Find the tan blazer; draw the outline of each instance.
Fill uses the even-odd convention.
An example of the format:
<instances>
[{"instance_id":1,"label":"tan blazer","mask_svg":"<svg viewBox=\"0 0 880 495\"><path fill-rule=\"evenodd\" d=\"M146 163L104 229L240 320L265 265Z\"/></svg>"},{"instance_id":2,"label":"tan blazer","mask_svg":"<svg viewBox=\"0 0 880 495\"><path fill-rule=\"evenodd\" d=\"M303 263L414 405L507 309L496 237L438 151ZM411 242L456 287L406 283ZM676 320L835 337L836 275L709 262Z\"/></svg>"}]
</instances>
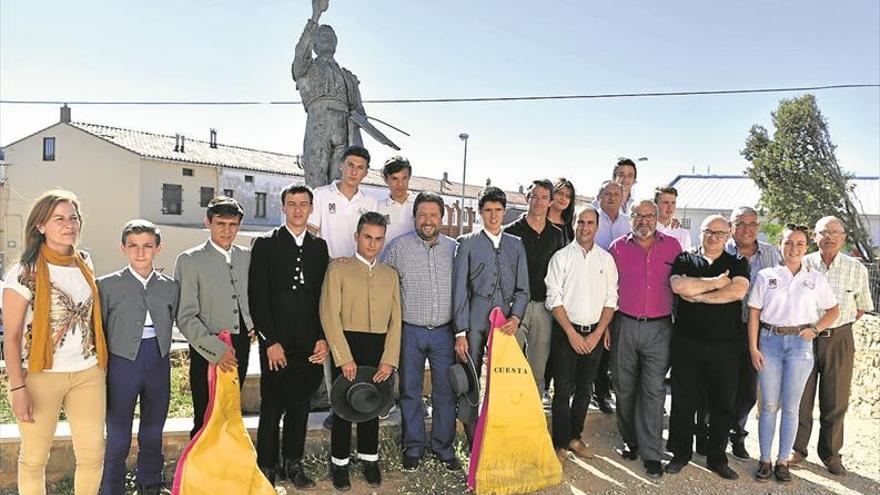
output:
<instances>
[{"instance_id":1,"label":"tan blazer","mask_svg":"<svg viewBox=\"0 0 880 495\"><path fill-rule=\"evenodd\" d=\"M398 367L401 332L401 312L398 275L396 271L378 261L371 270L366 264L352 257L346 264L338 261L331 262L326 272L320 300L320 318L335 364L340 366L354 360L343 332L360 332L386 335L383 355L379 362Z\"/></svg>"}]
</instances>

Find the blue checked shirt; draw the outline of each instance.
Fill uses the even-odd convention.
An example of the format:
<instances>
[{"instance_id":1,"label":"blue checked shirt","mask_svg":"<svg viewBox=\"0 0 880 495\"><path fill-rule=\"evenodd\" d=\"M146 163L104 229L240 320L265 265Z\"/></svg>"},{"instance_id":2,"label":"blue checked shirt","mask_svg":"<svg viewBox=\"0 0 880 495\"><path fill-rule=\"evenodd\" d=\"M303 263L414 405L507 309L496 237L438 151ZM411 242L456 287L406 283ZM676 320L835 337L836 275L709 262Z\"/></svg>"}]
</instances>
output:
<instances>
[{"instance_id":1,"label":"blue checked shirt","mask_svg":"<svg viewBox=\"0 0 880 495\"><path fill-rule=\"evenodd\" d=\"M774 246L759 240L755 240L758 244L758 248L755 254L749 259L750 269L750 283L749 292L750 293L758 272L764 268L773 267L781 263L782 259L779 250ZM725 245L725 251L740 258L739 250L733 238L730 238ZM749 300L749 293L742 300L742 322L748 322L749 314L748 300Z\"/></svg>"},{"instance_id":2,"label":"blue checked shirt","mask_svg":"<svg viewBox=\"0 0 880 495\"><path fill-rule=\"evenodd\" d=\"M382 262L399 272L403 321L416 326L435 327L449 323L452 318L452 284L453 262L456 246L456 241L447 236L440 234L435 244L430 246L418 236L416 232L409 232L394 239L387 245L381 256Z\"/></svg>"}]
</instances>

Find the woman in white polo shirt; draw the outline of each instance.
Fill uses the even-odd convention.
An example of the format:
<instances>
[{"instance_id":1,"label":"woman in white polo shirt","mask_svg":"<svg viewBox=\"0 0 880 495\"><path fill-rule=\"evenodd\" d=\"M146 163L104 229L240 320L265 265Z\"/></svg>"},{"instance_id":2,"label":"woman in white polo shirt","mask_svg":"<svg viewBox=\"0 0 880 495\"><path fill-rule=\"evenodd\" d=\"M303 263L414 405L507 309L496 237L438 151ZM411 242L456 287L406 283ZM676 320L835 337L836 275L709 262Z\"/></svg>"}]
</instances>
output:
<instances>
[{"instance_id":1,"label":"woman in white polo shirt","mask_svg":"<svg viewBox=\"0 0 880 495\"><path fill-rule=\"evenodd\" d=\"M778 481L787 482L792 479L788 467L797 428L799 405L806 381L813 367L813 347L811 341L837 318L839 310L837 301L825 277L817 271L802 266L802 259L807 251L809 235L806 227L788 224L783 231L780 248L783 258L782 265L762 269L752 282L753 286L748 302L750 308L749 327L749 346L752 362L757 371L762 401L759 422L759 440L761 456L755 477L757 481L768 481L774 474ZM782 413L778 454L775 469L771 469L771 449L776 428L777 414L781 408Z\"/></svg>"}]
</instances>

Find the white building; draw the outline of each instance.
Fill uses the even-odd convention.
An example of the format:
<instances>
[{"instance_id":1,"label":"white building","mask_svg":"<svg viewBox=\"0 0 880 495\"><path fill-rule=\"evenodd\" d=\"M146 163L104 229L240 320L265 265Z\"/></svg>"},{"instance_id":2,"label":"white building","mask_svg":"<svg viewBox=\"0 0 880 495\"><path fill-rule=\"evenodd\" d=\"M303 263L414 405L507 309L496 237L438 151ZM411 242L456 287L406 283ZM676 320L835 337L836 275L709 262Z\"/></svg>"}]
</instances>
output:
<instances>
[{"instance_id":1,"label":"white building","mask_svg":"<svg viewBox=\"0 0 880 495\"><path fill-rule=\"evenodd\" d=\"M684 226L690 230L694 246L699 243L699 226L706 217L713 214L721 214L728 217L732 210L740 206L756 207L760 199L760 189L748 176L716 175L679 175L669 183L678 190L677 213ZM861 212L869 229L874 247L880 245L880 177L856 177L850 182L854 185L853 198L855 205Z\"/></svg>"}]
</instances>

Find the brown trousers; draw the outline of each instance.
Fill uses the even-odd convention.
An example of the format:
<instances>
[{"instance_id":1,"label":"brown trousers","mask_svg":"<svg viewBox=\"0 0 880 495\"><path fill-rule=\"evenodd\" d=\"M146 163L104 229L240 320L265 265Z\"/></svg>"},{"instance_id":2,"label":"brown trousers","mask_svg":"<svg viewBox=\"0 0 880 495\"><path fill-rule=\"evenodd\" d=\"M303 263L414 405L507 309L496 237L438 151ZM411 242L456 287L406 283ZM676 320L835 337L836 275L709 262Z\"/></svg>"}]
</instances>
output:
<instances>
[{"instance_id":1,"label":"brown trousers","mask_svg":"<svg viewBox=\"0 0 880 495\"><path fill-rule=\"evenodd\" d=\"M800 405L798 430L793 450L805 456L812 429L814 404L818 383L820 419L820 429L817 450L820 459L827 459L838 456L843 444L844 434L844 419L848 406L854 363L854 342L851 323L832 329L831 337L818 337L813 340L815 360L813 370L805 386Z\"/></svg>"}]
</instances>

